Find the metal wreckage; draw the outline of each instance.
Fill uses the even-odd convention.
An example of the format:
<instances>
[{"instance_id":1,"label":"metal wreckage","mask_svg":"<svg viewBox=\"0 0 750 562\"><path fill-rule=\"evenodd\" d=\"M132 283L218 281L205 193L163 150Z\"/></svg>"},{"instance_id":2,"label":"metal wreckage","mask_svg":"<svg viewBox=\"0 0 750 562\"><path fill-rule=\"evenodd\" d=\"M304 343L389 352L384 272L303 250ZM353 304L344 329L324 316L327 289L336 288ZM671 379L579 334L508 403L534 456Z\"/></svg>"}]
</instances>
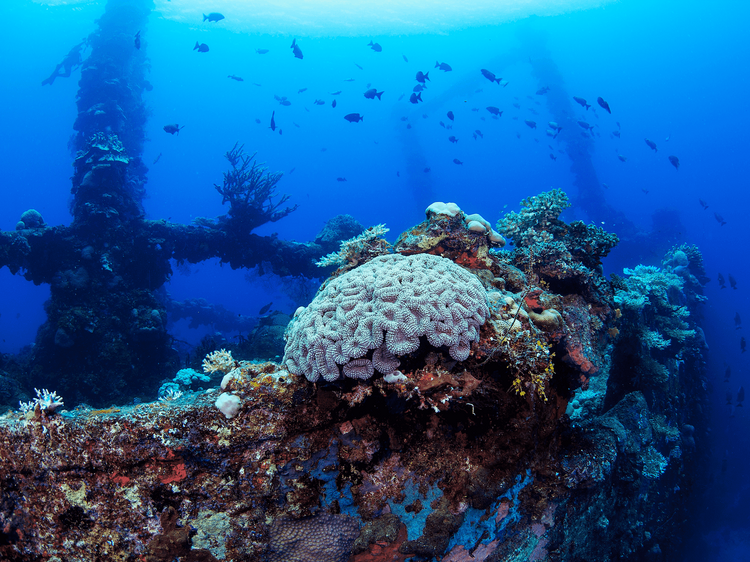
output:
<instances>
[{"instance_id":1,"label":"metal wreckage","mask_svg":"<svg viewBox=\"0 0 750 562\"><path fill-rule=\"evenodd\" d=\"M449 203L431 204L423 221L388 244L383 226L364 230L349 218L334 218L315 242L300 244L251 234L257 225L284 217L294 209L272 201L276 180L236 146L228 155L231 166L219 190L232 207L228 215L192 226L143 219L145 169L140 159L146 113L142 103L144 50L121 48L145 25L152 6L149 0L109 0L82 70L71 227L49 227L37 212L25 214L14 232L0 232L0 264L34 282L51 284L48 315L24 371L26 385L51 388L84 404L67 411L56 392L39 391L35 399L0 417L0 558L10 561L73 560L174 561L480 561L667 560L679 547L677 533L686 516L690 488L700 479L705 425L705 343L697 323L705 279L700 253L690 245L670 249L661 268L639 267L606 281L599 262L618 241L600 228L558 218L568 203L565 194L555 190L523 201L521 212L508 214L496 226ZM338 266L308 306L299 309L287 328L283 362L244 361L238 349L213 349L183 383L168 390L158 402L94 409L160 384L165 372L176 371L165 326L166 306L156 292L171 273L169 259L194 263L216 256L236 269L268 262L281 275L318 275L315 262ZM3 357L3 375L8 381L22 361ZM513 240L515 250L504 251L501 233Z\"/></svg>"}]
</instances>

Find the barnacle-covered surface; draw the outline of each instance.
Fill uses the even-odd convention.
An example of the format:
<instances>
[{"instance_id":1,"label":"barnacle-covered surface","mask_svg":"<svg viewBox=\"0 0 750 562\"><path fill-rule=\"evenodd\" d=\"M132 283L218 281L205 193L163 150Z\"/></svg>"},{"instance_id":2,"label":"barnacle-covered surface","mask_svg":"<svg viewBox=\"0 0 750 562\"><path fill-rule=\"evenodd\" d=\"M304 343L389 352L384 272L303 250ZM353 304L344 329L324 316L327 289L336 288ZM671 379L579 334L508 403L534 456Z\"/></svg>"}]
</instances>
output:
<instances>
[{"instance_id":1,"label":"barnacle-covered surface","mask_svg":"<svg viewBox=\"0 0 750 562\"><path fill-rule=\"evenodd\" d=\"M426 221L401 235L394 249L402 255L430 253L464 267L481 285L489 312L465 360L457 361L446 346L434 347L423 337L400 357L399 371L385 375L312 382L275 363L247 363L221 349L206 358L203 370L224 375L221 389L190 391L160 402L103 410L9 412L0 421L0 558L6 560L184 560L424 561L661 560L676 547L673 534L684 513L703 434L702 350L695 320L701 283L685 288L698 263L695 252L671 253L662 271L634 268L629 277L608 282L595 262L608 244L608 234L555 220L548 255L534 242L532 260L528 251L499 252L487 232L471 230L460 209L452 214L429 212ZM665 349L633 344L647 329L671 340ZM221 392L240 407L230 417L214 405ZM642 302L654 312L639 316L626 304ZM523 229L552 224L520 223L513 240L524 239ZM584 242L597 251L577 253ZM666 379L647 378L651 371Z\"/></svg>"}]
</instances>

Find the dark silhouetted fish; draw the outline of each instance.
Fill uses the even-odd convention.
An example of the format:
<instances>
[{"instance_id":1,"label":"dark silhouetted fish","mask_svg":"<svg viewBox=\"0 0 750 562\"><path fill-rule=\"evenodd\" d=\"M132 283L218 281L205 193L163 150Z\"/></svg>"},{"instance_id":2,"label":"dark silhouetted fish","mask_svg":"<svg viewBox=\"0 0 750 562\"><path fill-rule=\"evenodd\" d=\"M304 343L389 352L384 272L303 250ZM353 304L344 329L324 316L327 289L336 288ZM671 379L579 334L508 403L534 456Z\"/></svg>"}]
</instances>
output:
<instances>
[{"instance_id":1,"label":"dark silhouetted fish","mask_svg":"<svg viewBox=\"0 0 750 562\"><path fill-rule=\"evenodd\" d=\"M550 128L559 132L562 128L563 127L559 126L556 122L548 122L548 125Z\"/></svg>"},{"instance_id":2,"label":"dark silhouetted fish","mask_svg":"<svg viewBox=\"0 0 750 562\"><path fill-rule=\"evenodd\" d=\"M269 49L266 49L256 48L256 53L262 55L267 54L269 51Z\"/></svg>"},{"instance_id":3,"label":"dark silhouetted fish","mask_svg":"<svg viewBox=\"0 0 750 562\"><path fill-rule=\"evenodd\" d=\"M358 113L351 113L344 116L345 119L351 123L360 122L358 121L363 121L363 116L362 116Z\"/></svg>"},{"instance_id":4,"label":"dark silhouetted fish","mask_svg":"<svg viewBox=\"0 0 750 562\"><path fill-rule=\"evenodd\" d=\"M597 99L597 103L604 109L609 113L611 114L611 112L610 108L608 104L602 97L598 97Z\"/></svg>"},{"instance_id":5,"label":"dark silhouetted fish","mask_svg":"<svg viewBox=\"0 0 750 562\"><path fill-rule=\"evenodd\" d=\"M331 95L335 96L340 94L343 92L340 90L335 92L334 92L329 95Z\"/></svg>"},{"instance_id":6,"label":"dark silhouetted fish","mask_svg":"<svg viewBox=\"0 0 750 562\"><path fill-rule=\"evenodd\" d=\"M621 134L619 130L617 131L613 131L612 134L613 135L618 138L621 138Z\"/></svg>"},{"instance_id":7,"label":"dark silhouetted fish","mask_svg":"<svg viewBox=\"0 0 750 562\"><path fill-rule=\"evenodd\" d=\"M220 13L216 12L212 12L207 15L203 13L203 22L207 21L212 22L217 22L226 18Z\"/></svg>"},{"instance_id":8,"label":"dark silhouetted fish","mask_svg":"<svg viewBox=\"0 0 750 562\"><path fill-rule=\"evenodd\" d=\"M403 122L408 121L408 117L407 116L403 116L399 119Z\"/></svg>"},{"instance_id":9,"label":"dark silhouetted fish","mask_svg":"<svg viewBox=\"0 0 750 562\"><path fill-rule=\"evenodd\" d=\"M399 96L397 101L401 101L405 96L406 95L402 93L400 96Z\"/></svg>"},{"instance_id":10,"label":"dark silhouetted fish","mask_svg":"<svg viewBox=\"0 0 750 562\"><path fill-rule=\"evenodd\" d=\"M496 107L492 106L490 106L486 107L487 111L491 113L492 115L501 116L503 112Z\"/></svg>"},{"instance_id":11,"label":"dark silhouetted fish","mask_svg":"<svg viewBox=\"0 0 750 562\"><path fill-rule=\"evenodd\" d=\"M273 302L269 302L269 303L265 305L259 310L258 315L261 316L263 315L270 310L271 305L272 307Z\"/></svg>"},{"instance_id":12,"label":"dark silhouetted fish","mask_svg":"<svg viewBox=\"0 0 750 562\"><path fill-rule=\"evenodd\" d=\"M486 69L481 69L481 71L482 75L490 81L492 82L496 82L499 84L501 80L501 78L495 76L495 74L490 71Z\"/></svg>"},{"instance_id":13,"label":"dark silhouetted fish","mask_svg":"<svg viewBox=\"0 0 750 562\"><path fill-rule=\"evenodd\" d=\"M448 111L447 113L447 117L452 121L454 121L454 115L452 111Z\"/></svg>"},{"instance_id":14,"label":"dark silhouetted fish","mask_svg":"<svg viewBox=\"0 0 750 562\"><path fill-rule=\"evenodd\" d=\"M356 80L352 78L348 79L344 79L343 81L349 82L353 82Z\"/></svg>"},{"instance_id":15,"label":"dark silhouetted fish","mask_svg":"<svg viewBox=\"0 0 750 562\"><path fill-rule=\"evenodd\" d=\"M519 103L515 102L512 104L516 109L520 109L521 107Z\"/></svg>"},{"instance_id":16,"label":"dark silhouetted fish","mask_svg":"<svg viewBox=\"0 0 750 562\"><path fill-rule=\"evenodd\" d=\"M304 92L309 88L305 87L303 88L302 88L298 90L298 94L300 94Z\"/></svg>"},{"instance_id":17,"label":"dark silhouetted fish","mask_svg":"<svg viewBox=\"0 0 750 562\"><path fill-rule=\"evenodd\" d=\"M136 49L140 49L141 45L140 33L140 29L136 34L134 38L134 45Z\"/></svg>"},{"instance_id":18,"label":"dark silhouetted fish","mask_svg":"<svg viewBox=\"0 0 750 562\"><path fill-rule=\"evenodd\" d=\"M373 51L378 52L382 52L382 46L377 43L373 43L373 41L369 41L371 42L367 44Z\"/></svg>"},{"instance_id":19,"label":"dark silhouetted fish","mask_svg":"<svg viewBox=\"0 0 750 562\"><path fill-rule=\"evenodd\" d=\"M419 92L423 91L426 87L424 84L420 83L416 85L415 85L413 89L413 92Z\"/></svg>"},{"instance_id":20,"label":"dark silhouetted fish","mask_svg":"<svg viewBox=\"0 0 750 562\"><path fill-rule=\"evenodd\" d=\"M344 177L338 177L335 179L339 182L345 182L348 180Z\"/></svg>"},{"instance_id":21,"label":"dark silhouetted fish","mask_svg":"<svg viewBox=\"0 0 750 562\"><path fill-rule=\"evenodd\" d=\"M455 136L451 135L452 136L448 137L448 140L453 143L457 143L458 141L458 140Z\"/></svg>"},{"instance_id":22,"label":"dark silhouetted fish","mask_svg":"<svg viewBox=\"0 0 750 562\"><path fill-rule=\"evenodd\" d=\"M645 143L653 150L656 152L658 152L657 146L656 143L647 138L644 138Z\"/></svg>"},{"instance_id":23,"label":"dark silhouetted fish","mask_svg":"<svg viewBox=\"0 0 750 562\"><path fill-rule=\"evenodd\" d=\"M384 92L383 91L379 92L377 92L376 88L371 88L364 93L364 97L368 99L375 99L376 96L379 100L381 100L381 97Z\"/></svg>"},{"instance_id":24,"label":"dark silhouetted fish","mask_svg":"<svg viewBox=\"0 0 750 562\"><path fill-rule=\"evenodd\" d=\"M718 282L721 289L726 289L725 280L722 274L720 273L718 273Z\"/></svg>"},{"instance_id":25,"label":"dark silhouetted fish","mask_svg":"<svg viewBox=\"0 0 750 562\"><path fill-rule=\"evenodd\" d=\"M456 158L454 158L453 161L453 163L459 165L463 165L463 162Z\"/></svg>"},{"instance_id":26,"label":"dark silhouetted fish","mask_svg":"<svg viewBox=\"0 0 750 562\"><path fill-rule=\"evenodd\" d=\"M577 121L577 124L582 128L588 131L594 132L593 131L593 126L588 123L584 121Z\"/></svg>"},{"instance_id":27,"label":"dark silhouetted fish","mask_svg":"<svg viewBox=\"0 0 750 562\"><path fill-rule=\"evenodd\" d=\"M271 128L273 132L274 131L276 130L275 117L275 110L274 112L273 110L269 128Z\"/></svg>"},{"instance_id":28,"label":"dark silhouetted fish","mask_svg":"<svg viewBox=\"0 0 750 562\"><path fill-rule=\"evenodd\" d=\"M604 189L609 189L609 187L607 183L602 183L602 187L606 188Z\"/></svg>"},{"instance_id":29,"label":"dark silhouetted fish","mask_svg":"<svg viewBox=\"0 0 750 562\"><path fill-rule=\"evenodd\" d=\"M412 127L412 125L411 124L407 124L406 129L411 129Z\"/></svg>"},{"instance_id":30,"label":"dark silhouetted fish","mask_svg":"<svg viewBox=\"0 0 750 562\"><path fill-rule=\"evenodd\" d=\"M704 210L706 210L709 206L704 200L700 199L699 198L699 203L703 209Z\"/></svg>"},{"instance_id":31,"label":"dark silhouetted fish","mask_svg":"<svg viewBox=\"0 0 750 562\"><path fill-rule=\"evenodd\" d=\"M736 312L734 319L735 327L735 329L741 329L742 327L741 317L740 317L739 313Z\"/></svg>"},{"instance_id":32,"label":"dark silhouetted fish","mask_svg":"<svg viewBox=\"0 0 750 562\"><path fill-rule=\"evenodd\" d=\"M152 163L152 165L155 165L160 159L162 155L161 151L157 157L156 157Z\"/></svg>"},{"instance_id":33,"label":"dark silhouetted fish","mask_svg":"<svg viewBox=\"0 0 750 562\"><path fill-rule=\"evenodd\" d=\"M422 101L421 94L412 93L409 99L410 103L416 104L420 101Z\"/></svg>"},{"instance_id":34,"label":"dark silhouetted fish","mask_svg":"<svg viewBox=\"0 0 750 562\"><path fill-rule=\"evenodd\" d=\"M727 365L726 369L725 370L725 377L724 382L729 382L731 375L731 366Z\"/></svg>"},{"instance_id":35,"label":"dark silhouetted fish","mask_svg":"<svg viewBox=\"0 0 750 562\"><path fill-rule=\"evenodd\" d=\"M296 128L300 128L300 125L295 122L293 122L293 124Z\"/></svg>"},{"instance_id":36,"label":"dark silhouetted fish","mask_svg":"<svg viewBox=\"0 0 750 562\"><path fill-rule=\"evenodd\" d=\"M618 159L622 162L626 162L627 158L625 156L618 154Z\"/></svg>"},{"instance_id":37,"label":"dark silhouetted fish","mask_svg":"<svg viewBox=\"0 0 750 562\"><path fill-rule=\"evenodd\" d=\"M337 104L337 102L335 98L332 102L332 108L335 108Z\"/></svg>"},{"instance_id":38,"label":"dark silhouetted fish","mask_svg":"<svg viewBox=\"0 0 750 562\"><path fill-rule=\"evenodd\" d=\"M553 160L557 161L557 157L554 154L550 153L549 157Z\"/></svg>"},{"instance_id":39,"label":"dark silhouetted fish","mask_svg":"<svg viewBox=\"0 0 750 562\"><path fill-rule=\"evenodd\" d=\"M678 157L671 154L668 158L670 162L675 168L677 170L678 170L680 166L680 162Z\"/></svg>"},{"instance_id":40,"label":"dark silhouetted fish","mask_svg":"<svg viewBox=\"0 0 750 562\"><path fill-rule=\"evenodd\" d=\"M404 55L402 55L404 61L407 63L409 62L407 57Z\"/></svg>"},{"instance_id":41,"label":"dark silhouetted fish","mask_svg":"<svg viewBox=\"0 0 750 562\"><path fill-rule=\"evenodd\" d=\"M740 340L740 348L742 353L746 352L746 341L743 335Z\"/></svg>"},{"instance_id":42,"label":"dark silhouetted fish","mask_svg":"<svg viewBox=\"0 0 750 562\"><path fill-rule=\"evenodd\" d=\"M479 137L483 138L483 134L480 130L476 129L478 130L475 130L475 132Z\"/></svg>"},{"instance_id":43,"label":"dark silhouetted fish","mask_svg":"<svg viewBox=\"0 0 750 562\"><path fill-rule=\"evenodd\" d=\"M736 290L737 288L737 283L734 277L730 274L728 274L728 279L730 286L733 290Z\"/></svg>"},{"instance_id":44,"label":"dark silhouetted fish","mask_svg":"<svg viewBox=\"0 0 750 562\"><path fill-rule=\"evenodd\" d=\"M312 102L316 105L324 105L325 103L325 101L320 99L317 99Z\"/></svg>"},{"instance_id":45,"label":"dark silhouetted fish","mask_svg":"<svg viewBox=\"0 0 750 562\"><path fill-rule=\"evenodd\" d=\"M363 67L356 63L354 63L357 68L361 70L363 70Z\"/></svg>"},{"instance_id":46,"label":"dark silhouetted fish","mask_svg":"<svg viewBox=\"0 0 750 562\"><path fill-rule=\"evenodd\" d=\"M257 124L261 124L261 120L258 118L256 118L255 121Z\"/></svg>"},{"instance_id":47,"label":"dark silhouetted fish","mask_svg":"<svg viewBox=\"0 0 750 562\"><path fill-rule=\"evenodd\" d=\"M243 78L235 75L228 75L228 78L239 82L243 82L244 80Z\"/></svg>"},{"instance_id":48,"label":"dark silhouetted fish","mask_svg":"<svg viewBox=\"0 0 750 562\"><path fill-rule=\"evenodd\" d=\"M193 50L197 50L202 53L205 53L209 51L209 48L207 44L203 43L196 42L194 47Z\"/></svg>"},{"instance_id":49,"label":"dark silhouetted fish","mask_svg":"<svg viewBox=\"0 0 750 562\"><path fill-rule=\"evenodd\" d=\"M590 108L590 104L587 104L586 100L583 98L575 96L573 96L574 101L575 101L587 110Z\"/></svg>"},{"instance_id":50,"label":"dark silhouetted fish","mask_svg":"<svg viewBox=\"0 0 750 562\"><path fill-rule=\"evenodd\" d=\"M524 120L525 124L529 127L533 129L536 129L536 122L531 120Z\"/></svg>"},{"instance_id":51,"label":"dark silhouetted fish","mask_svg":"<svg viewBox=\"0 0 750 562\"><path fill-rule=\"evenodd\" d=\"M416 74L416 80L424 85L425 81L430 81L429 76L429 72L425 73L421 72L423 71L418 71Z\"/></svg>"},{"instance_id":52,"label":"dark silhouetted fish","mask_svg":"<svg viewBox=\"0 0 750 562\"><path fill-rule=\"evenodd\" d=\"M446 72L452 71L452 70L451 66L446 63L438 63L436 60L435 67Z\"/></svg>"},{"instance_id":53,"label":"dark silhouetted fish","mask_svg":"<svg viewBox=\"0 0 750 562\"><path fill-rule=\"evenodd\" d=\"M427 167L426 166L423 170L424 173L426 173L430 172L431 168Z\"/></svg>"},{"instance_id":54,"label":"dark silhouetted fish","mask_svg":"<svg viewBox=\"0 0 750 562\"><path fill-rule=\"evenodd\" d=\"M744 386L740 386L737 397L737 407L743 407L743 404L745 396Z\"/></svg>"},{"instance_id":55,"label":"dark silhouetted fish","mask_svg":"<svg viewBox=\"0 0 750 562\"><path fill-rule=\"evenodd\" d=\"M547 93L550 89L549 87L545 86L536 91L536 95L543 95Z\"/></svg>"},{"instance_id":56,"label":"dark silhouetted fish","mask_svg":"<svg viewBox=\"0 0 750 562\"><path fill-rule=\"evenodd\" d=\"M177 124L169 124L165 126L164 125L163 130L166 132L172 135L177 134L179 134L179 132L184 126L181 127Z\"/></svg>"},{"instance_id":57,"label":"dark silhouetted fish","mask_svg":"<svg viewBox=\"0 0 750 562\"><path fill-rule=\"evenodd\" d=\"M439 120L439 125L443 127L444 128L446 127L444 122L440 121Z\"/></svg>"},{"instance_id":58,"label":"dark silhouetted fish","mask_svg":"<svg viewBox=\"0 0 750 562\"><path fill-rule=\"evenodd\" d=\"M291 104L292 103L288 100L284 99L279 102L281 106L290 106Z\"/></svg>"},{"instance_id":59,"label":"dark silhouetted fish","mask_svg":"<svg viewBox=\"0 0 750 562\"><path fill-rule=\"evenodd\" d=\"M301 50L297 44L296 43L296 38L294 38L291 47L293 51L293 54L296 58L303 59L303 54Z\"/></svg>"}]
</instances>

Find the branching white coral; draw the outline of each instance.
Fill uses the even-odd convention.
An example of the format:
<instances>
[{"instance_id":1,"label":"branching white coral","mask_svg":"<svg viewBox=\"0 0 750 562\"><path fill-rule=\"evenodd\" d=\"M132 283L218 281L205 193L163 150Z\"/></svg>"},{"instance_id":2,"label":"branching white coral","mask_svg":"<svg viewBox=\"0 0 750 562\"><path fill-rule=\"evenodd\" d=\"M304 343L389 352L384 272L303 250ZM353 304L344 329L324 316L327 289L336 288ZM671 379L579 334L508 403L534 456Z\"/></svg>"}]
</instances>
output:
<instances>
[{"instance_id":1,"label":"branching white coral","mask_svg":"<svg viewBox=\"0 0 750 562\"><path fill-rule=\"evenodd\" d=\"M231 352L223 349L208 354L204 359L202 365L205 373L213 373L219 371L226 373L228 373L234 369L236 362L234 358L232 357Z\"/></svg>"},{"instance_id":2,"label":"branching white coral","mask_svg":"<svg viewBox=\"0 0 750 562\"><path fill-rule=\"evenodd\" d=\"M28 402L19 402L20 411L25 414L36 410L37 406L39 407L40 411L47 413L53 413L59 408L64 407L63 399L56 394L56 392L50 392L46 389L39 390L35 388L36 398Z\"/></svg>"},{"instance_id":3,"label":"branching white coral","mask_svg":"<svg viewBox=\"0 0 750 562\"><path fill-rule=\"evenodd\" d=\"M365 245L374 240L385 235L390 230L383 224L378 224L367 229L357 236L348 240L341 242L339 251L328 254L319 260L316 264L319 267L338 266L346 263L364 249Z\"/></svg>"}]
</instances>

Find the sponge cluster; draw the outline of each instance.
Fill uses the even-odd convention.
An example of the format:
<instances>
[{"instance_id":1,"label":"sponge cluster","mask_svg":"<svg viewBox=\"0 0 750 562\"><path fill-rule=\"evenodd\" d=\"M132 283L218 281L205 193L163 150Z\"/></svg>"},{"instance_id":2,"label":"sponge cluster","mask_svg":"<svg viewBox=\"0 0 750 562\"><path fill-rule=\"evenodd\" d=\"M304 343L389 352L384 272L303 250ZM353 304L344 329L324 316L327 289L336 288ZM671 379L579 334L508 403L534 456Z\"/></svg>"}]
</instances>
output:
<instances>
[{"instance_id":1,"label":"sponge cluster","mask_svg":"<svg viewBox=\"0 0 750 562\"><path fill-rule=\"evenodd\" d=\"M313 383L321 377L331 382L342 376L367 380L377 371L385 375L393 373L401 363L398 357L418 350L422 336L434 347L448 346L450 357L461 362L469 357L471 341L479 341L479 329L489 315L486 292L476 277L448 259L428 254L406 256L396 254L379 257L330 281L307 308L301 306L287 329L284 362L290 373L306 376Z\"/></svg>"}]
</instances>

